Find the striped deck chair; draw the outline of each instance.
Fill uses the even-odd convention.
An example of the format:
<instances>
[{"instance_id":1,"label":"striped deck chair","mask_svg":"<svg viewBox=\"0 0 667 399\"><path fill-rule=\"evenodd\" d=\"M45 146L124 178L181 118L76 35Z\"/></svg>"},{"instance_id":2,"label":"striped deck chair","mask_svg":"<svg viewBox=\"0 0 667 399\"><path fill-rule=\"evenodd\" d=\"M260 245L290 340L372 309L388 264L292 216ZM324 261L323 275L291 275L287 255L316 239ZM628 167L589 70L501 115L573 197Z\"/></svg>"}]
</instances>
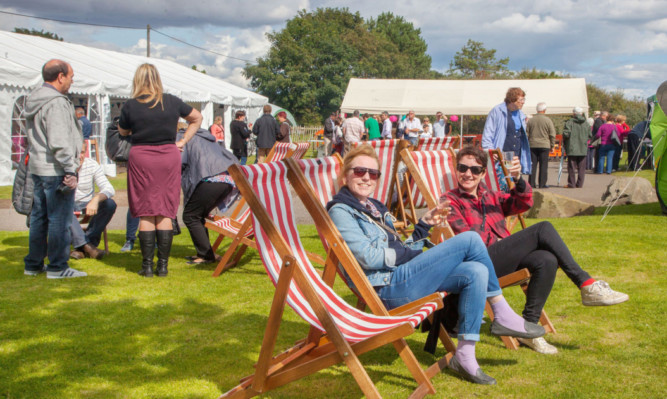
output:
<instances>
[{"instance_id":1,"label":"striped deck chair","mask_svg":"<svg viewBox=\"0 0 667 399\"><path fill-rule=\"evenodd\" d=\"M457 148L460 138L457 136L445 136L447 137L431 138L420 138L417 145L414 149L416 151L432 151L453 148Z\"/></svg>"},{"instance_id":2,"label":"striped deck chair","mask_svg":"<svg viewBox=\"0 0 667 399\"><path fill-rule=\"evenodd\" d=\"M370 398L381 398L380 394L357 356L391 342L419 385L410 397L421 397L435 392L429 378L418 363L404 338L414 332L415 327L433 312L442 306L441 296L436 294L428 298L412 313L401 316L376 315L363 312L349 305L326 284L309 261L301 242L295 223L289 186L287 182L287 167L282 161L245 166L233 165L229 171L251 209L258 250L267 273L276 288L254 374L241 380L240 384L219 398L248 398L262 394L338 363L344 362L364 395ZM294 347L276 356L273 355L286 303L311 326L308 335Z\"/></svg>"},{"instance_id":3,"label":"striped deck chair","mask_svg":"<svg viewBox=\"0 0 667 399\"><path fill-rule=\"evenodd\" d=\"M324 248L327 252L326 261L322 278L329 286L333 286L335 275L338 273L358 299L356 309L363 310L368 306L375 315L397 315L412 311L418 305L408 304L397 309L387 310L368 281L361 268L355 260L326 211L325 206L333 197L338 190L338 185L334 184L340 172L341 161L339 157L332 156L324 159L321 164L314 164L313 160L285 160L289 170L288 177L292 186L313 219ZM447 352L444 358L427 370L427 376L440 371L443 364L448 361L455 352L455 346L442 326L438 336ZM347 258L352 255L352 259Z\"/></svg>"},{"instance_id":4,"label":"striped deck chair","mask_svg":"<svg viewBox=\"0 0 667 399\"><path fill-rule=\"evenodd\" d=\"M227 237L233 240L214 270L213 277L217 277L222 273L238 263L248 247L256 249L256 245L254 239L254 231L251 224L250 213L250 208L246 206L245 200L241 198L230 216L208 218L205 223L205 227L211 231L219 234L212 246L213 251L216 252L223 240ZM309 150L310 143L306 142L302 143L287 143L277 142L266 157L266 162L278 161L290 157L300 158Z\"/></svg>"},{"instance_id":5,"label":"striped deck chair","mask_svg":"<svg viewBox=\"0 0 667 399\"><path fill-rule=\"evenodd\" d=\"M367 144L373 147L380 161L380 170L382 174L380 180L378 181L377 188L372 198L373 198L387 205L390 202L393 191L393 187L396 182L396 169L398 158L398 149L408 145L407 141L395 139L387 140L374 140L363 142L354 143L355 147L362 143Z\"/></svg>"}]
</instances>

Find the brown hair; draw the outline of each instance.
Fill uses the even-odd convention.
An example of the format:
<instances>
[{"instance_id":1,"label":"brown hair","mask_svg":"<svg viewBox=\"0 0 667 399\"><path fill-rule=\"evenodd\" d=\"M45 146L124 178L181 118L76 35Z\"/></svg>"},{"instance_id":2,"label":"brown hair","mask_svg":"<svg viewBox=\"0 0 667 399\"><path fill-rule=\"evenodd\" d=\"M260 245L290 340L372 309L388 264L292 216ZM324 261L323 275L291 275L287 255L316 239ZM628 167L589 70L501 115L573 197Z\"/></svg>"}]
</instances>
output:
<instances>
[{"instance_id":1,"label":"brown hair","mask_svg":"<svg viewBox=\"0 0 667 399\"><path fill-rule=\"evenodd\" d=\"M379 159L374 149L368 144L361 144L355 148L354 148L347 153L344 158L340 176L339 177L338 182L340 186L345 185L345 177L347 173L351 168L352 161L356 158L360 156L367 156L372 158L376 161L378 165L380 164Z\"/></svg>"},{"instance_id":2,"label":"brown hair","mask_svg":"<svg viewBox=\"0 0 667 399\"><path fill-rule=\"evenodd\" d=\"M459 151L456 156L457 165L464 156L470 156L474 157L477 162L483 167L486 168L488 161L488 153L484 150L477 147L471 146L466 146Z\"/></svg>"},{"instance_id":3,"label":"brown hair","mask_svg":"<svg viewBox=\"0 0 667 399\"><path fill-rule=\"evenodd\" d=\"M69 72L69 64L64 61L56 59L53 59L44 64L42 70L42 75L44 82L54 82L59 76L62 72L66 77Z\"/></svg>"},{"instance_id":4,"label":"brown hair","mask_svg":"<svg viewBox=\"0 0 667 399\"><path fill-rule=\"evenodd\" d=\"M159 103L164 110L163 99L163 88L158 70L153 64L144 63L137 68L134 76L133 83L132 98L133 98L142 103L152 103L151 108L155 107ZM148 96L144 98L138 98L142 96Z\"/></svg>"},{"instance_id":5,"label":"brown hair","mask_svg":"<svg viewBox=\"0 0 667 399\"><path fill-rule=\"evenodd\" d=\"M513 87L507 90L506 96L504 100L505 103L508 104L515 102L521 97L525 97L526 94L521 88L517 87Z\"/></svg>"}]
</instances>

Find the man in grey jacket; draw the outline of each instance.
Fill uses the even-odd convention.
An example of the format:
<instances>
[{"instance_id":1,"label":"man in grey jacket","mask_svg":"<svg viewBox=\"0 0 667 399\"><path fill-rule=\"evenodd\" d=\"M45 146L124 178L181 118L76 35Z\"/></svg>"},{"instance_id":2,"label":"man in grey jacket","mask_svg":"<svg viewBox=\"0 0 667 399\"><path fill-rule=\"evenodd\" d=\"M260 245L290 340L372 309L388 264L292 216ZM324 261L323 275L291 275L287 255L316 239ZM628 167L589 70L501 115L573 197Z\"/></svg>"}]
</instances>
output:
<instances>
[{"instance_id":1,"label":"man in grey jacket","mask_svg":"<svg viewBox=\"0 0 667 399\"><path fill-rule=\"evenodd\" d=\"M256 163L262 163L276 142L276 138L280 135L280 130L278 122L276 120L271 114L272 109L270 105L264 105L263 110L263 115L258 119L256 121L252 129L253 133L257 136L256 142L257 152L257 156Z\"/></svg>"},{"instance_id":2,"label":"man in grey jacket","mask_svg":"<svg viewBox=\"0 0 667 399\"><path fill-rule=\"evenodd\" d=\"M25 266L24 275L36 276L45 271L49 279L82 277L88 274L68 267L69 247L71 240L70 228L74 206L74 191L77 186L77 170L80 164L79 157L83 143L82 131L78 123L72 103L65 95L72 84L74 75L71 65L61 60L53 59L44 64L42 71L44 84L28 95L25 108L29 151L28 170L34 182L34 197L32 211L30 216L29 253L24 259ZM49 265L45 268L44 259L48 253Z\"/></svg>"}]
</instances>

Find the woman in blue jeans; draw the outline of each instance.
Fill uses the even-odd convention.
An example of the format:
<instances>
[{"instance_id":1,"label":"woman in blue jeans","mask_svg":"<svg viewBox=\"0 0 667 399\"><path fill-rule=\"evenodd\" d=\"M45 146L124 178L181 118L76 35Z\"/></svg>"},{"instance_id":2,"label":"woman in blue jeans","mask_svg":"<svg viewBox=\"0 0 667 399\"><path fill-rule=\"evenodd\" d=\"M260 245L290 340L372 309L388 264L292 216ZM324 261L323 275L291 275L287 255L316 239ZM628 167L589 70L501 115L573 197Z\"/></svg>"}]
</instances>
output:
<instances>
[{"instance_id":1,"label":"woman in blue jeans","mask_svg":"<svg viewBox=\"0 0 667 399\"><path fill-rule=\"evenodd\" d=\"M327 206L329 214L372 285L387 308L392 309L436 292L445 291L459 295L459 326L457 352L448 366L465 379L482 384L496 384L495 380L483 372L476 361L475 344L479 339L479 332L486 299L490 303L496 316L491 327L491 334L528 338L535 338L544 335L545 331L540 325L527 322L511 309L502 295L495 272L487 251L479 235L475 233L464 233L422 252L431 227L446 219L449 209L448 204L443 203L426 213L415 227L414 233L404 243L394 229L391 215L382 203L370 197L375 191L380 174L378 157L369 145L360 145L345 156L341 176L343 188Z\"/></svg>"},{"instance_id":2,"label":"woman in blue jeans","mask_svg":"<svg viewBox=\"0 0 667 399\"><path fill-rule=\"evenodd\" d=\"M601 138L600 146L598 152L597 174L602 174L604 170L608 174L612 174L614 154L617 146L612 139L613 133L617 131L613 115L609 115L607 122L601 126L596 134L596 138ZM604 167L605 160L606 158L606 167Z\"/></svg>"}]
</instances>

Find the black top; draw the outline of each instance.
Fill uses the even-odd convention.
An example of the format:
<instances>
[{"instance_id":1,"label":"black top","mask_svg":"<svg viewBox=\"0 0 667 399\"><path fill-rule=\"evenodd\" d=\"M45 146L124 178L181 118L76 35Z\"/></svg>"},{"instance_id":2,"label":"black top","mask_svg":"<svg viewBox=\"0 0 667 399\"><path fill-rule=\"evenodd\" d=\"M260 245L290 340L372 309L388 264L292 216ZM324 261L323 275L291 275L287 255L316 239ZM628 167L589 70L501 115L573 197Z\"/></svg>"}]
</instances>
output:
<instances>
[{"instance_id":1,"label":"black top","mask_svg":"<svg viewBox=\"0 0 667 399\"><path fill-rule=\"evenodd\" d=\"M230 123L231 139L231 144L230 148L234 150L238 150L247 149L247 145L246 141L250 136L250 132L245 122L240 120L235 120ZM243 156L247 156L247 154Z\"/></svg>"},{"instance_id":2,"label":"black top","mask_svg":"<svg viewBox=\"0 0 667 399\"><path fill-rule=\"evenodd\" d=\"M162 103L163 107L159 104L152 108L149 107L153 104L139 102L137 99L131 99L126 102L122 108L119 122L119 126L124 129L132 131L131 138L132 145L159 145L175 143L177 124L179 117L186 117L191 113L193 108L175 96L168 94L164 94Z\"/></svg>"}]
</instances>

